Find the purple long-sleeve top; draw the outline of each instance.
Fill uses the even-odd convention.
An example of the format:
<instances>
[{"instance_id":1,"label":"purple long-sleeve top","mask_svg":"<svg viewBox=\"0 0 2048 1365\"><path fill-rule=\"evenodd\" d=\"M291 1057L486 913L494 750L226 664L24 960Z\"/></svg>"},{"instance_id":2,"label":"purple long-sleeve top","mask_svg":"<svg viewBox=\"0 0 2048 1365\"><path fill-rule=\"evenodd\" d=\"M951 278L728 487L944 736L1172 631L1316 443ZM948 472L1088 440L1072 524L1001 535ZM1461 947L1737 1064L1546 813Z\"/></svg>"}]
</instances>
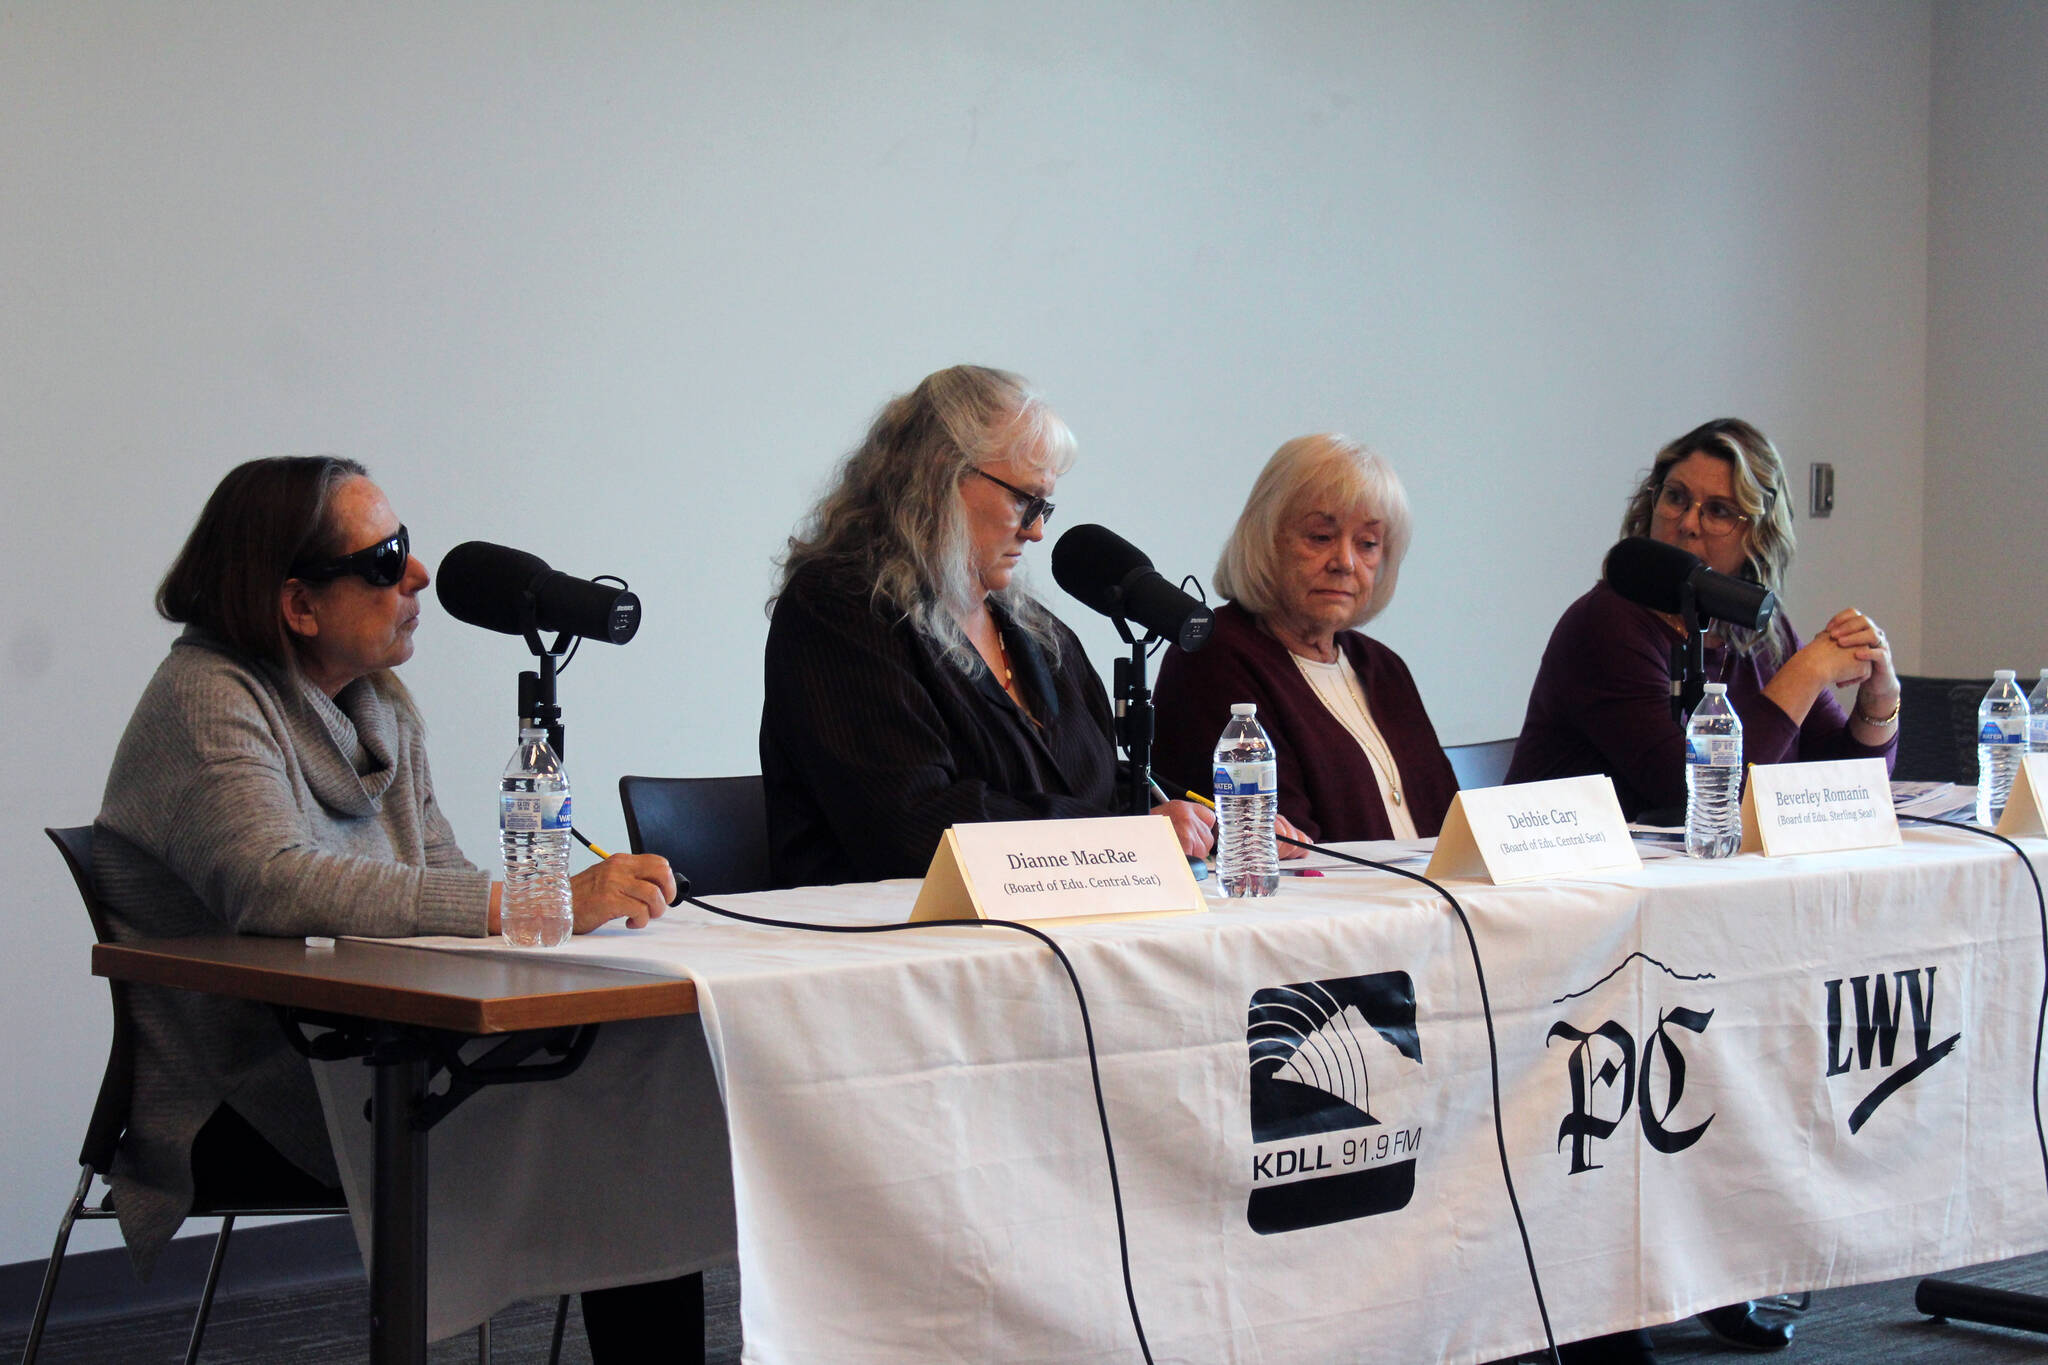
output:
<instances>
[{"instance_id":1,"label":"purple long-sleeve top","mask_svg":"<svg viewBox=\"0 0 2048 1365\"><path fill-rule=\"evenodd\" d=\"M1284 646L1239 605L1227 602L1215 612L1214 632L1204 648L1193 655L1170 647L1158 675L1155 770L1175 784L1204 784L1210 773L1213 749L1235 702L1253 702L1278 754L1278 803L1281 814L1315 842L1386 839L1393 833L1378 783L1359 743L1320 699ZM1399 771L1403 797L1419 835L1435 837L1457 788L1456 778L1405 663L1387 646L1353 629L1335 636L1360 681L1375 721Z\"/></svg>"},{"instance_id":2,"label":"purple long-sleeve top","mask_svg":"<svg viewBox=\"0 0 2048 1365\"><path fill-rule=\"evenodd\" d=\"M1510 784L1604 772L1612 778L1625 816L1684 805L1684 735L1670 712L1670 655L1680 633L1652 611L1625 599L1602 581L1572 604L1559 619L1544 654L1507 778ZM1880 757L1890 769L1896 754L1896 731L1884 746L1865 746L1850 734L1848 717L1832 691L1824 690L1798 725L1762 691L1776 671L1761 659L1710 644L1706 651L1706 679L1726 682L1730 701L1742 722L1746 764ZM1786 621L1790 657L1804 643Z\"/></svg>"}]
</instances>

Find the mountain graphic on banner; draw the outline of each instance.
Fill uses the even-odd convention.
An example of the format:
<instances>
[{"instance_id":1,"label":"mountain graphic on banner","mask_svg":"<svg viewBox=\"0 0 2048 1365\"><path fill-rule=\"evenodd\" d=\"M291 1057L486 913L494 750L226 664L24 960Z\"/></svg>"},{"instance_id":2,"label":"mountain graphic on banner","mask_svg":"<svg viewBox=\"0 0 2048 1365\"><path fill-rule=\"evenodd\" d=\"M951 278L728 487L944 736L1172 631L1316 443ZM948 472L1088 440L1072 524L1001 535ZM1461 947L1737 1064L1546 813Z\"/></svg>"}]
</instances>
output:
<instances>
[{"instance_id":1,"label":"mountain graphic on banner","mask_svg":"<svg viewBox=\"0 0 2048 1365\"><path fill-rule=\"evenodd\" d=\"M1379 1124L1371 1112L1369 1054L1388 1047L1415 1062L1421 1061L1411 980L1403 972L1379 974L1266 988L1254 993L1249 1006L1247 1036L1250 1055L1250 1113L1255 1143Z\"/></svg>"},{"instance_id":2,"label":"mountain graphic on banner","mask_svg":"<svg viewBox=\"0 0 2048 1365\"><path fill-rule=\"evenodd\" d=\"M1262 988L1251 996L1247 1022L1249 1115L1253 1139L1246 1210L1249 1227L1261 1235L1281 1234L1406 1208L1414 1194L1421 1127L1400 1113L1374 1114L1372 1099L1372 1067L1420 1065L1422 1060L1413 981L1407 972L1389 971ZM1399 1111L1400 1103L1383 1098L1383 1105Z\"/></svg>"}]
</instances>

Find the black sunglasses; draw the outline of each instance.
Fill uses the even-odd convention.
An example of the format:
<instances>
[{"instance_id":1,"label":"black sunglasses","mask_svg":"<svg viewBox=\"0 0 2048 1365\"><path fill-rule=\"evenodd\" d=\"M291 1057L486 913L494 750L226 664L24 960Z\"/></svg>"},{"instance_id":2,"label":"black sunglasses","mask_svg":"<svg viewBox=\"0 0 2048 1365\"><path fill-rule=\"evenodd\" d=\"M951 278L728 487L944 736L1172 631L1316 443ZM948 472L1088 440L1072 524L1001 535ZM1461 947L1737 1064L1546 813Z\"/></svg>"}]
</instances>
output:
<instances>
[{"instance_id":1,"label":"black sunglasses","mask_svg":"<svg viewBox=\"0 0 2048 1365\"><path fill-rule=\"evenodd\" d=\"M1049 525L1056 505L1042 496L1030 493L992 475L977 467L973 472L1013 495L1019 502L1019 529L1023 530L1042 519Z\"/></svg>"},{"instance_id":2,"label":"black sunglasses","mask_svg":"<svg viewBox=\"0 0 2048 1365\"><path fill-rule=\"evenodd\" d=\"M358 576L372 587L383 588L397 584L404 576L410 553L409 531L402 525L395 535L370 547L320 563L294 565L289 576L308 582L329 582L348 575Z\"/></svg>"}]
</instances>

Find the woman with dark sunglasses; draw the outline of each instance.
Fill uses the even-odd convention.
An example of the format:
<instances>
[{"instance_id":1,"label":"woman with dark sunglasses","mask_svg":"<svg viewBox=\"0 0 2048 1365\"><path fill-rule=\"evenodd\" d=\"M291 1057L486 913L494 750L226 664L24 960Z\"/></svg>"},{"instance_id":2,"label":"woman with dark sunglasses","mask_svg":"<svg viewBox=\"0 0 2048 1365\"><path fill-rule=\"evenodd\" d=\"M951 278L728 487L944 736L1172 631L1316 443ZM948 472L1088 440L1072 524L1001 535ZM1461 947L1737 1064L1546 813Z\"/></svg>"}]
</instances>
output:
<instances>
[{"instance_id":1,"label":"woman with dark sunglasses","mask_svg":"<svg viewBox=\"0 0 2048 1365\"><path fill-rule=\"evenodd\" d=\"M117 750L94 833L94 882L118 940L209 934L409 936L497 933L501 885L465 859L435 798L418 710L392 670L411 657L427 573L384 495L356 462L321 456L249 461L219 484L156 595L159 614L185 626L144 692ZM112 1179L122 1230L142 1274L190 1211L198 1171L211 1187L253 1168L272 1173L265 1186L302 1189L311 1203L338 1177L311 1074L264 1005L131 985L133 1102ZM661 914L675 887L664 859L620 854L571 879L578 932L622 917L636 927ZM623 1312L676 1321L701 1284L665 1284L585 1296L594 1345L611 1315ZM640 1358L631 1350L597 1353L599 1361Z\"/></svg>"}]
</instances>

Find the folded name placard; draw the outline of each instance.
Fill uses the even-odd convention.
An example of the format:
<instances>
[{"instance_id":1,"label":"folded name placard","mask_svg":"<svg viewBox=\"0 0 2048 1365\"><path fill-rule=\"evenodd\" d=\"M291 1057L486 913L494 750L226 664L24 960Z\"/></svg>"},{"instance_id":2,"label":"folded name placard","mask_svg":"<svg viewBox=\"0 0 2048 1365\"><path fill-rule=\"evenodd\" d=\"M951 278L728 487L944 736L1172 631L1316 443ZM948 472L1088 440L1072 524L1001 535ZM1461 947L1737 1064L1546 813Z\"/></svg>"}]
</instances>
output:
<instances>
[{"instance_id":1,"label":"folded name placard","mask_svg":"<svg viewBox=\"0 0 2048 1365\"><path fill-rule=\"evenodd\" d=\"M910 917L912 921L974 918L1036 921L1089 919L1202 912L1207 908L1170 821L1162 815L1087 819L966 823L949 828L937 849Z\"/></svg>"},{"instance_id":2,"label":"folded name placard","mask_svg":"<svg viewBox=\"0 0 2048 1365\"><path fill-rule=\"evenodd\" d=\"M1741 805L1743 852L1761 852L1767 856L1894 846L1901 842L1886 766L1879 758L1750 766Z\"/></svg>"},{"instance_id":3,"label":"folded name placard","mask_svg":"<svg viewBox=\"0 0 2048 1365\"><path fill-rule=\"evenodd\" d=\"M1577 873L1641 868L1641 862L1627 829L1610 779L1604 775L1587 776L1459 792L1453 800L1426 872L1436 878L1486 878L1498 884Z\"/></svg>"},{"instance_id":4,"label":"folded name placard","mask_svg":"<svg viewBox=\"0 0 2048 1365\"><path fill-rule=\"evenodd\" d=\"M1996 832L2009 837L2048 837L2048 754L2030 754L2024 760L2015 778L2003 813L1996 826Z\"/></svg>"}]
</instances>

